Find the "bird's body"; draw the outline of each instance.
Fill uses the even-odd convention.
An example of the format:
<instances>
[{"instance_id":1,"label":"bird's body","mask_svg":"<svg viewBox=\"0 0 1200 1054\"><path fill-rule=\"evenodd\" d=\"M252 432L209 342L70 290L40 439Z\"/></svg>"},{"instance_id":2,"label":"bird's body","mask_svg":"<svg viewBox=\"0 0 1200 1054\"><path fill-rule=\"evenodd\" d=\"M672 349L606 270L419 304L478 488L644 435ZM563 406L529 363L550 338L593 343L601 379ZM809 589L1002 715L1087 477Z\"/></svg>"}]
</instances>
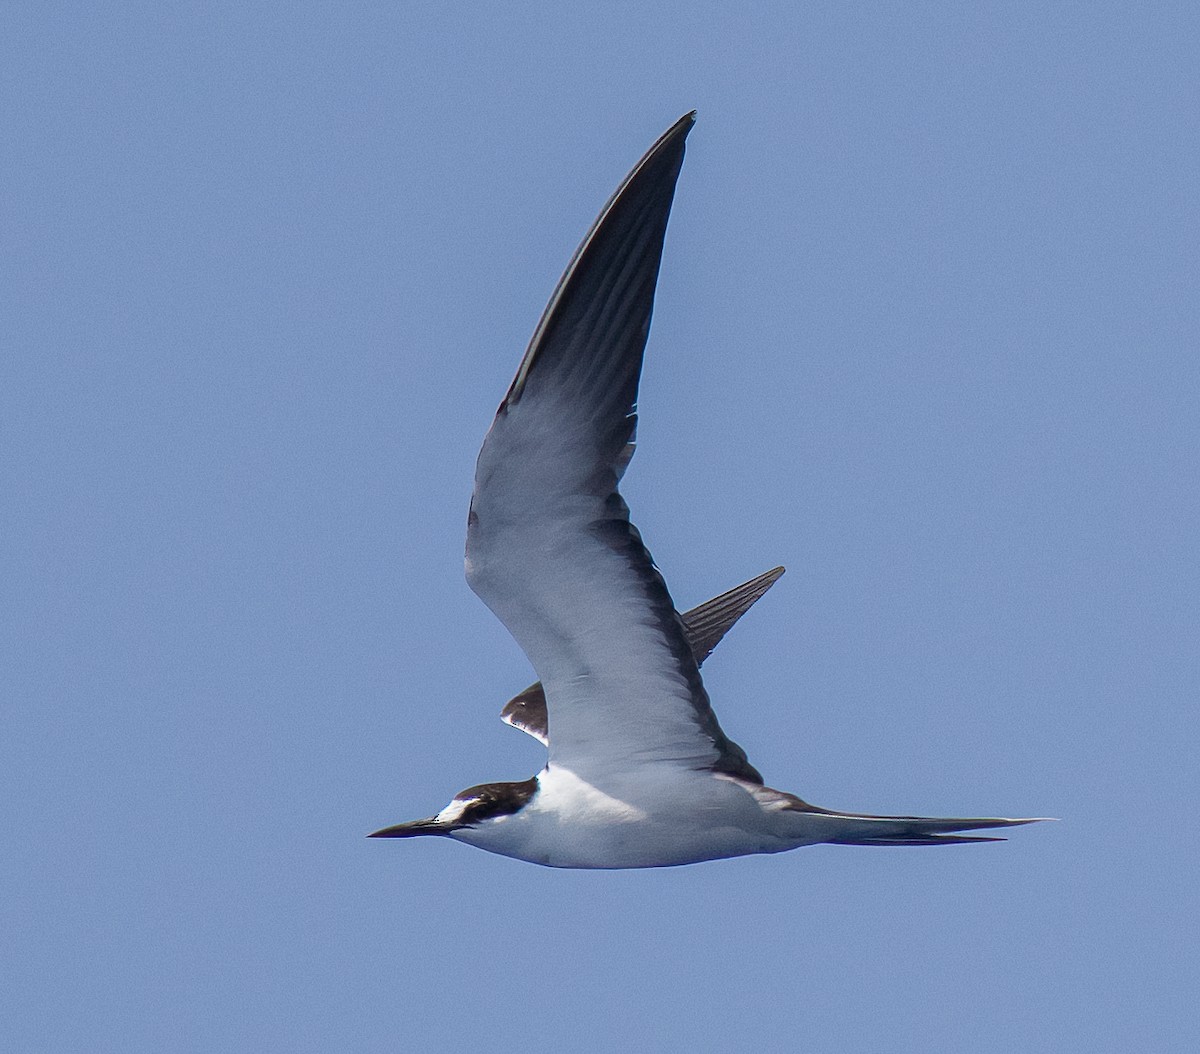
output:
<instances>
[{"instance_id":1,"label":"bird's body","mask_svg":"<svg viewBox=\"0 0 1200 1054\"><path fill-rule=\"evenodd\" d=\"M788 794L722 774L681 766L661 764L609 776L602 788L563 767L547 767L536 778L533 792L521 808L482 824L465 826L448 832L452 838L498 854L553 867L595 869L663 867L752 854L776 853L818 843L901 845L994 840L938 835L930 827L944 825L950 832L977 826L1004 826L1029 821L989 820L940 820L898 817L859 817L818 810ZM528 787L528 783L495 786Z\"/></svg>"},{"instance_id":2,"label":"bird's body","mask_svg":"<svg viewBox=\"0 0 1200 1054\"><path fill-rule=\"evenodd\" d=\"M1020 824L1031 820L868 816L823 810L766 785L741 748L722 731L703 685L699 666L724 633L783 573L780 567L680 616L616 487L633 453L637 391L665 231L686 137L695 115L679 120L638 163L602 212L560 281L480 452L468 522L467 581L516 638L542 679L506 705L503 718L549 746L549 763L537 777L518 783L484 784L462 792L435 817L383 829L374 836L444 835L495 853L560 868L631 868L666 866L741 855L777 852L819 842L879 845L920 845L987 840L955 832Z\"/></svg>"},{"instance_id":3,"label":"bird's body","mask_svg":"<svg viewBox=\"0 0 1200 1054\"><path fill-rule=\"evenodd\" d=\"M561 766L546 768L537 778L538 788L524 808L484 826L461 828L451 837L493 852L554 867L579 868L641 868L673 865L757 853L776 852L823 839L813 835L798 812L787 815L765 811L753 797L752 788L708 771L664 764L612 775L601 788Z\"/></svg>"}]
</instances>

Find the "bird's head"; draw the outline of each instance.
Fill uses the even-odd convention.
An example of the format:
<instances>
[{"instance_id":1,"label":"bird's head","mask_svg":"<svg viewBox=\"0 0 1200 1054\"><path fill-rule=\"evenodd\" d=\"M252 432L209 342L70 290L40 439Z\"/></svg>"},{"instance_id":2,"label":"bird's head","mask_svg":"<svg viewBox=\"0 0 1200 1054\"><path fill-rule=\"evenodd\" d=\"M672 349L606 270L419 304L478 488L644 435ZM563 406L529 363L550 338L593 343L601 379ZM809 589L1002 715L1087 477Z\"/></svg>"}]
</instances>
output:
<instances>
[{"instance_id":1,"label":"bird's head","mask_svg":"<svg viewBox=\"0 0 1200 1054\"><path fill-rule=\"evenodd\" d=\"M518 812L533 798L538 788L537 777L525 781L493 783L474 786L456 794L452 801L435 816L386 827L367 836L395 838L425 835L450 835L459 830L477 827Z\"/></svg>"}]
</instances>

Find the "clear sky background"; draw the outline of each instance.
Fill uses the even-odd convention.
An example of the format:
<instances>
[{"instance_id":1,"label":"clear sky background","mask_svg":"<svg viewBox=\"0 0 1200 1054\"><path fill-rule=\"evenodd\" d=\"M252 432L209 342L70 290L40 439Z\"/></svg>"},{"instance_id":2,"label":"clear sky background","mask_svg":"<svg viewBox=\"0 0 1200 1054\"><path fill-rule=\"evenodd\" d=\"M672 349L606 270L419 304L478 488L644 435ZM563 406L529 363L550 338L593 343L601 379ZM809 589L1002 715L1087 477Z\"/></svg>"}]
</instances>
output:
<instances>
[{"instance_id":1,"label":"clear sky background","mask_svg":"<svg viewBox=\"0 0 1200 1054\"><path fill-rule=\"evenodd\" d=\"M0 179L0 592L0 1050L26 1052L617 1051L1004 1052L1191 1051L1197 1047L1198 527L1200 18L1195 4L75 4L27 3L3 9ZM830 848L648 872L554 872L438 840L368 841L367 831L434 812L461 786L536 772L542 749L496 720L501 704L532 679L525 657L462 580L462 547L475 454L556 278L601 205L655 136L688 109L699 109L675 203L642 391L640 445L624 491L681 608L781 562L790 570L704 668L720 720L772 783L824 806L862 811L1061 816L995 845L918 849Z\"/></svg>"}]
</instances>

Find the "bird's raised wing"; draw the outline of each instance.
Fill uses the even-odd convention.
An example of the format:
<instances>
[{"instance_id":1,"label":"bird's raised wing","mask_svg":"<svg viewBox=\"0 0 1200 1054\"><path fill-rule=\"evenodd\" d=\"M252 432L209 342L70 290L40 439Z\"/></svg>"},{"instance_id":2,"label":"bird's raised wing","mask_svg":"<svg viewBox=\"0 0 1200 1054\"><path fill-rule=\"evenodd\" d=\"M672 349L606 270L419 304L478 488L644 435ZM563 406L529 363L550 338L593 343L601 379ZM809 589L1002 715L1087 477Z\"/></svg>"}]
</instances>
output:
<instances>
[{"instance_id":1,"label":"bird's raised wing","mask_svg":"<svg viewBox=\"0 0 1200 1054\"><path fill-rule=\"evenodd\" d=\"M548 702L551 762L597 784L652 762L711 769L762 782L741 749L724 735L712 710L679 615L616 487L633 451L637 392L669 210L694 114L686 115L664 134L626 178L580 246L551 299L480 452L468 526L466 566L469 585L509 629L538 672Z\"/></svg>"},{"instance_id":2,"label":"bird's raised wing","mask_svg":"<svg viewBox=\"0 0 1200 1054\"><path fill-rule=\"evenodd\" d=\"M777 567L681 614L685 635L698 665L702 665L727 632L771 587L784 574L784 567ZM549 745L546 697L541 682L536 682L509 700L501 712L501 721L528 734L545 745Z\"/></svg>"},{"instance_id":3,"label":"bird's raised wing","mask_svg":"<svg viewBox=\"0 0 1200 1054\"><path fill-rule=\"evenodd\" d=\"M685 633L698 665L702 665L728 631L774 584L785 572L785 568L778 566L682 614Z\"/></svg>"}]
</instances>

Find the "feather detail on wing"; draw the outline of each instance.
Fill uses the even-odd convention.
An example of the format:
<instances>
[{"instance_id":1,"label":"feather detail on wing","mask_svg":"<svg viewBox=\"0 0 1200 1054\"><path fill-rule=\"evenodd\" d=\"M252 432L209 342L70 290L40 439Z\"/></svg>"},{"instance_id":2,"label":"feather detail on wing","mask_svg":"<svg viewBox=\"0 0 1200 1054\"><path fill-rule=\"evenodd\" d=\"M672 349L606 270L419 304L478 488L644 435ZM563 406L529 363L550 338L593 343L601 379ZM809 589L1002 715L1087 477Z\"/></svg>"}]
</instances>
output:
<instances>
[{"instance_id":1,"label":"feather detail on wing","mask_svg":"<svg viewBox=\"0 0 1200 1054\"><path fill-rule=\"evenodd\" d=\"M702 665L728 631L771 587L785 572L784 567L777 567L744 583L681 614L685 634L698 665ZM545 745L549 746L546 700L542 685L538 681L510 699L501 712L501 721L528 734Z\"/></svg>"},{"instance_id":2,"label":"feather detail on wing","mask_svg":"<svg viewBox=\"0 0 1200 1054\"><path fill-rule=\"evenodd\" d=\"M785 572L785 568L778 566L682 614L682 619L689 644L698 664L702 664L729 630L774 584Z\"/></svg>"},{"instance_id":3,"label":"feather detail on wing","mask_svg":"<svg viewBox=\"0 0 1200 1054\"><path fill-rule=\"evenodd\" d=\"M688 114L663 135L626 178L580 246L550 302L480 452L468 528L466 564L469 585L503 622L531 660L545 690L551 726L550 760L596 782L647 764L667 762L762 781L741 750L724 735L712 710L679 615L616 487L633 451L637 392L667 221L693 115Z\"/></svg>"}]
</instances>

